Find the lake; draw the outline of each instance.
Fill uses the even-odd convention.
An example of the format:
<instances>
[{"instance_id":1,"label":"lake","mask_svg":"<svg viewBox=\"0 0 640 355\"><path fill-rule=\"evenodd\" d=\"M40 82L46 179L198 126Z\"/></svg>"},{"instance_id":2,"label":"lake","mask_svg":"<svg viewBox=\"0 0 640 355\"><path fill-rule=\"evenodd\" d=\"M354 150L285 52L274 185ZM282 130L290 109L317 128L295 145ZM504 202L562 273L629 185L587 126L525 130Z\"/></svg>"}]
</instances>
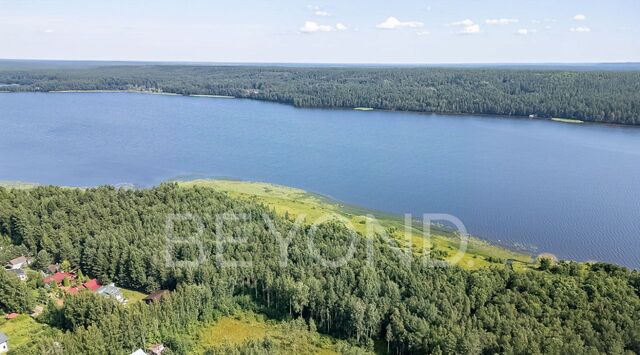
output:
<instances>
[{"instance_id":1,"label":"lake","mask_svg":"<svg viewBox=\"0 0 640 355\"><path fill-rule=\"evenodd\" d=\"M550 252L562 258L607 261L640 268L640 129L592 124L568 124L538 120L343 110L299 109L285 105L247 100L182 97L117 93L20 93L0 95L0 179L72 186L127 183L148 187L176 177L225 177L282 184L324 194L347 203L394 213L451 213L462 220L471 234L506 245L528 246L537 253Z\"/></svg>"}]
</instances>

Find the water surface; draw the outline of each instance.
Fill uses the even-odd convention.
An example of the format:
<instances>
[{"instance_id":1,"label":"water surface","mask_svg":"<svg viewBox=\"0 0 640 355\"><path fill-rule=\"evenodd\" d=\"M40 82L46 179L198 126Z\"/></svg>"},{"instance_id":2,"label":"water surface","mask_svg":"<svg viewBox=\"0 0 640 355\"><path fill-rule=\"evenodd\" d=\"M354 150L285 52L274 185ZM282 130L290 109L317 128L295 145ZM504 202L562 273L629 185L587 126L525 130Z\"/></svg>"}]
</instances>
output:
<instances>
[{"instance_id":1,"label":"water surface","mask_svg":"<svg viewBox=\"0 0 640 355\"><path fill-rule=\"evenodd\" d=\"M395 213L450 213L460 218L472 234L501 243L532 246L538 252L550 252L564 258L607 261L640 268L640 128L584 124L580 125L533 120L340 110L298 109L284 105L254 101L112 93L20 93L0 95L0 179L77 186L129 183L147 187L178 176L220 176L277 183L325 194L352 204Z\"/></svg>"}]
</instances>

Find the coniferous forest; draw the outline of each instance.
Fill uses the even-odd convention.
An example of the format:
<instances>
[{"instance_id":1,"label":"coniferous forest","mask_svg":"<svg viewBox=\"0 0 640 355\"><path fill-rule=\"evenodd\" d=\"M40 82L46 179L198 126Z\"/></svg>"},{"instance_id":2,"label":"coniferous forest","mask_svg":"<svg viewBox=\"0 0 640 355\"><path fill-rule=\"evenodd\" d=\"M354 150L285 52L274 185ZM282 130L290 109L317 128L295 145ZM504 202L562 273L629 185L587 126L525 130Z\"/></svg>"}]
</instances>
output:
<instances>
[{"instance_id":1,"label":"coniferous forest","mask_svg":"<svg viewBox=\"0 0 640 355\"><path fill-rule=\"evenodd\" d=\"M170 296L151 304L140 303L124 306L87 292L65 297L63 307L51 301L39 319L61 332L39 339L34 352L77 354L129 353L143 342L163 342L175 353L189 353L188 330L238 309L253 309L279 319L297 319L320 332L344 339L356 346L373 349L376 344L392 353L538 354L611 353L640 353L640 273L603 263L544 262L535 270L516 272L506 266L469 271L456 267L435 267L430 263L402 261L395 247L382 238L373 240L371 251L364 237L355 238L355 256L346 264L335 267L322 266L310 250L308 240L312 236L315 249L328 260L347 254L352 237L350 231L337 222L325 222L313 234L309 226L295 230L288 245L288 263L283 266L273 228L286 237L292 229L293 221L251 201L235 199L209 188L184 188L170 183L149 189L129 190L106 187L87 189L41 187L25 190L0 188L0 230L3 262L18 255L35 255L34 265L59 262L97 279L141 291L171 290ZM206 258L201 264L188 266L166 265L167 215L190 214L202 216L202 245ZM5 272L0 273L0 306L4 312L24 312L32 307L36 297L26 284ZM168 249L179 260L197 260L200 251L187 242ZM171 226L177 235L191 235L200 228L187 218ZM227 219L219 225L212 216L238 212L247 218ZM261 343L254 343L236 353L267 353ZM242 267L230 267L225 262L251 262ZM265 213L274 223L265 223Z\"/></svg>"},{"instance_id":2,"label":"coniferous forest","mask_svg":"<svg viewBox=\"0 0 640 355\"><path fill-rule=\"evenodd\" d=\"M279 102L302 107L345 108L364 107L377 109L456 114L478 114L549 118L565 118L586 121L633 125L640 124L640 71L592 70L576 70L557 68L451 68L429 67L386 68L326 67L284 67L180 65L100 65L30 66L10 65L5 63L0 66L0 91L110 90L139 90L182 94L223 95Z\"/></svg>"}]
</instances>

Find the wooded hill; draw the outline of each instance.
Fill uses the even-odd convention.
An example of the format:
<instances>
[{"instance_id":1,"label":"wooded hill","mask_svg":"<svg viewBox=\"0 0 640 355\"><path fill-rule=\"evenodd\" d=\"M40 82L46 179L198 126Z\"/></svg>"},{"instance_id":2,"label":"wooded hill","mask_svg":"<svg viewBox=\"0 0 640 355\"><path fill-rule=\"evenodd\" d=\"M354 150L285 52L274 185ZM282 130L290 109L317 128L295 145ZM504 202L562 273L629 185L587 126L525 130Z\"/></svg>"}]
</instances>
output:
<instances>
[{"instance_id":1,"label":"wooded hill","mask_svg":"<svg viewBox=\"0 0 640 355\"><path fill-rule=\"evenodd\" d=\"M183 94L223 95L272 101L303 107L343 108L366 107L385 110L498 115L550 118L566 118L587 121L633 125L640 124L640 71L575 71L558 69L480 68L448 68L426 67L404 68L365 68L351 67L337 68L166 65L72 66L42 68L37 65L25 68L0 62L0 83L17 85L0 87L3 91L108 90L144 90Z\"/></svg>"},{"instance_id":2,"label":"wooded hill","mask_svg":"<svg viewBox=\"0 0 640 355\"><path fill-rule=\"evenodd\" d=\"M307 246L313 230L308 225L292 234L287 265L280 264L280 246L262 215L268 213L276 230L287 237L294 221L279 217L262 205L232 198L209 188L183 188L171 183L148 190L127 190L104 187L84 190L42 187L26 190L0 188L0 235L4 237L3 257L26 254L42 259L66 262L104 283L113 282L123 287L147 291L169 288L171 295L154 304L137 303L123 307L89 292L67 297L62 308L52 303L40 319L64 331L61 336L43 339L39 349L68 354L127 353L150 342L162 342L179 354L191 351L185 339L189 329L239 308L256 310L277 318L300 318L312 328L373 350L375 342L396 353L463 353L468 354L519 353L640 353L640 273L612 265L565 262L555 265L545 261L537 270L515 272L504 266L471 271L455 267L438 267L415 260L407 265L399 256L396 248L381 238L374 238L372 250L363 236L355 239L355 255L345 266L324 267ZM166 265L166 216L177 212L204 216L203 245L208 260L197 266L182 268ZM313 240L316 249L329 261L347 254L353 233L338 222L328 222L318 227ZM6 312L29 310L33 303L31 292L16 278L2 272L0 307ZM225 261L252 261L250 267L226 268L213 255L217 249L215 221L206 218L222 213L244 213L246 220L227 219L221 229L225 237L222 254ZM171 249L175 258L194 260L199 254L194 245L186 244ZM176 235L192 235L199 227L187 221L175 224ZM252 353L267 345L251 344ZM374 255L370 260L366 257L371 249Z\"/></svg>"}]
</instances>

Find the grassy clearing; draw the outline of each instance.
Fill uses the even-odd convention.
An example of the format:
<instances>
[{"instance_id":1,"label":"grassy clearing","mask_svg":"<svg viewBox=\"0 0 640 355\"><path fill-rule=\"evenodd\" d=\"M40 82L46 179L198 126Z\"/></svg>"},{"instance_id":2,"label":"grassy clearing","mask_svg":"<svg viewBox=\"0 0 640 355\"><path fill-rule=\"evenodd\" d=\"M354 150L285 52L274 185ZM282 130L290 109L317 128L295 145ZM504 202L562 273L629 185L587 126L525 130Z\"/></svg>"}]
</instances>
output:
<instances>
[{"instance_id":1,"label":"grassy clearing","mask_svg":"<svg viewBox=\"0 0 640 355\"><path fill-rule=\"evenodd\" d=\"M121 291L126 300L128 305L133 304L140 301L145 298L147 294L133 290L122 288L120 288Z\"/></svg>"},{"instance_id":2,"label":"grassy clearing","mask_svg":"<svg viewBox=\"0 0 640 355\"><path fill-rule=\"evenodd\" d=\"M36 322L34 319L27 315L21 315L16 318L11 320L4 319L0 320L0 331L8 335L10 351L15 354L28 353L35 352L32 350L37 350L38 342L44 335L57 333L58 331L48 326L48 325Z\"/></svg>"},{"instance_id":3,"label":"grassy clearing","mask_svg":"<svg viewBox=\"0 0 640 355\"><path fill-rule=\"evenodd\" d=\"M287 214L293 217L304 216L304 223L313 223L322 217L329 215L346 223L346 225L364 235L368 235L368 228L378 233L391 231L393 236L397 241L405 246L411 245L413 252L419 254L434 248L445 251L449 254L445 259L451 262L456 261L461 240L447 232L432 231L432 236L428 239L424 238L421 226L416 222L410 230L406 231L402 217L391 215L342 204L325 197L307 192L303 190L265 183L224 180L196 180L178 183L184 187L190 187L197 186L214 188L226 192L232 197L252 199L265 204L274 209L276 213L282 215ZM476 238L470 238L467 243L467 250L459 260L457 264L464 268L473 269L495 265L503 265L506 260L511 259L519 261L513 264L514 268L519 269L526 268L532 257L500 247Z\"/></svg>"},{"instance_id":4,"label":"grassy clearing","mask_svg":"<svg viewBox=\"0 0 640 355\"><path fill-rule=\"evenodd\" d=\"M193 94L195 95L187 95L191 97L211 98L218 98L231 99L235 98L234 96L218 95L211 95L197 94L199 95Z\"/></svg>"},{"instance_id":5,"label":"grassy clearing","mask_svg":"<svg viewBox=\"0 0 640 355\"><path fill-rule=\"evenodd\" d=\"M164 92L154 91L140 90L130 89L128 90L61 90L49 91L49 93L124 93L147 94L158 95L171 96L184 96L176 93Z\"/></svg>"},{"instance_id":6,"label":"grassy clearing","mask_svg":"<svg viewBox=\"0 0 640 355\"><path fill-rule=\"evenodd\" d=\"M212 98L218 98L231 99L236 98L232 96L220 95L207 95L203 94L185 95L180 94L176 93L153 91L149 90L141 90L129 89L127 90L63 90L49 91L49 93L127 93L150 94L158 95L175 96L187 96L191 97Z\"/></svg>"},{"instance_id":7,"label":"grassy clearing","mask_svg":"<svg viewBox=\"0 0 640 355\"><path fill-rule=\"evenodd\" d=\"M306 324L294 321L282 322L267 319L263 315L242 312L232 317L223 317L214 324L202 328L198 336L198 343L194 353L203 354L207 349L241 345L251 340L258 341L268 339L274 344L277 353L294 354L340 354L341 350L350 347L346 342L308 330Z\"/></svg>"},{"instance_id":8,"label":"grassy clearing","mask_svg":"<svg viewBox=\"0 0 640 355\"><path fill-rule=\"evenodd\" d=\"M575 119L561 118L551 118L552 121L565 123L569 123L580 124L585 122L580 120Z\"/></svg>"}]
</instances>

